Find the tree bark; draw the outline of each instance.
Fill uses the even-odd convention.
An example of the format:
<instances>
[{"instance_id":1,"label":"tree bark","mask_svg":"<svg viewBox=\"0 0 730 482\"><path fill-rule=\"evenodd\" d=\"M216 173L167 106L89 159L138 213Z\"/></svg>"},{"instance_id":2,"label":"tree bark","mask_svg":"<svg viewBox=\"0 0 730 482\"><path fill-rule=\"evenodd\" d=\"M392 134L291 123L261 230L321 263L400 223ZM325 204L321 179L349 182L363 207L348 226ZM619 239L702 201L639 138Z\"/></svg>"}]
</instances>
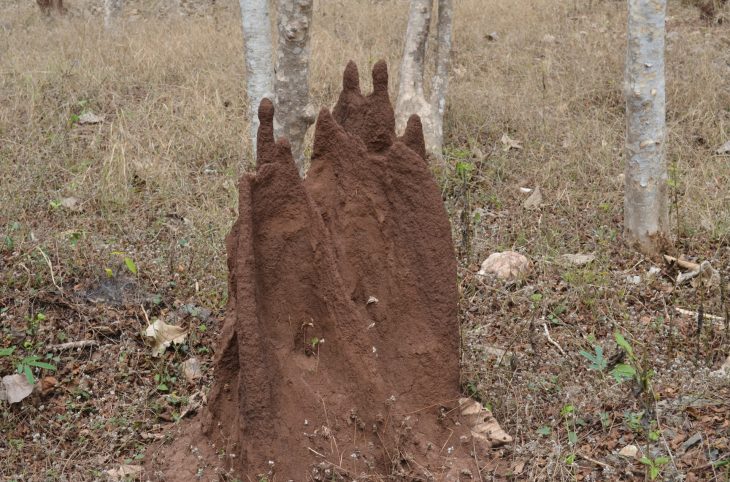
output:
<instances>
[{"instance_id":1,"label":"tree bark","mask_svg":"<svg viewBox=\"0 0 730 482\"><path fill-rule=\"evenodd\" d=\"M116 27L122 8L123 4L123 0L104 0L104 28L109 29Z\"/></svg>"},{"instance_id":2,"label":"tree bark","mask_svg":"<svg viewBox=\"0 0 730 482\"><path fill-rule=\"evenodd\" d=\"M437 155L441 153L443 141L443 120L445 109L445 103L451 60L452 36L452 17L453 9L452 0L439 0L437 28L438 28L438 38L436 58L436 67L432 82L431 100L433 120L433 133L430 150Z\"/></svg>"},{"instance_id":3,"label":"tree bark","mask_svg":"<svg viewBox=\"0 0 730 482\"><path fill-rule=\"evenodd\" d=\"M398 131L403 131L411 114L416 114L420 117L423 127L426 149L430 153L440 156L443 139L443 116L445 108L445 96L447 91L452 39L452 15L453 9L452 0L438 0L437 39L436 55L434 60L435 68L431 86L430 99L427 98L424 87L424 76L427 46L434 0L412 0L409 13L409 18L400 73L400 80L396 110L396 124Z\"/></svg>"},{"instance_id":4,"label":"tree bark","mask_svg":"<svg viewBox=\"0 0 730 482\"><path fill-rule=\"evenodd\" d=\"M36 0L37 3L42 13L46 15L50 15L53 9L60 14L64 13L63 0Z\"/></svg>"},{"instance_id":5,"label":"tree bark","mask_svg":"<svg viewBox=\"0 0 730 482\"><path fill-rule=\"evenodd\" d=\"M275 80L276 100L276 115L277 137L284 137L289 140L300 175L304 175L303 142L308 128L313 124L315 116L314 108L309 102L310 27L312 19L313 0L278 0L278 44Z\"/></svg>"},{"instance_id":6,"label":"tree bark","mask_svg":"<svg viewBox=\"0 0 730 482\"><path fill-rule=\"evenodd\" d=\"M666 0L629 0L628 35L625 88L627 117L624 216L624 232L626 241L648 255L658 254L669 238L668 179L665 155L665 86L664 57Z\"/></svg>"},{"instance_id":7,"label":"tree bark","mask_svg":"<svg viewBox=\"0 0 730 482\"><path fill-rule=\"evenodd\" d=\"M424 76L426 49L430 26L432 11L432 0L411 0L404 49L399 73L400 77L398 93L396 104L396 128L398 132L404 131L408 119L412 114L416 114L420 117L426 142L426 149L429 150L428 133L433 131L431 124L432 115L431 106L426 100L424 93Z\"/></svg>"},{"instance_id":8,"label":"tree bark","mask_svg":"<svg viewBox=\"0 0 730 482\"><path fill-rule=\"evenodd\" d=\"M273 99L273 67L272 40L268 0L239 0L241 12L246 67L247 73L247 94L249 111L250 133L251 144L255 157L257 133L259 124L258 115L258 106L263 98Z\"/></svg>"}]
</instances>

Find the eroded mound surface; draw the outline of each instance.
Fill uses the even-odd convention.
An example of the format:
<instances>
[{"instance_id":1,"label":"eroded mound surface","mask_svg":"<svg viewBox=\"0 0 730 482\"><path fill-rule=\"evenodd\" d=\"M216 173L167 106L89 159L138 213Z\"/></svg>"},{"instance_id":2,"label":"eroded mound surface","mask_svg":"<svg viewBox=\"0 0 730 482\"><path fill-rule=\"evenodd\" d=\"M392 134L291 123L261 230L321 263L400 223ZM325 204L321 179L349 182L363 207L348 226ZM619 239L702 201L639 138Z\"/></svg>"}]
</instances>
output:
<instances>
[{"instance_id":1,"label":"eroded mound surface","mask_svg":"<svg viewBox=\"0 0 730 482\"><path fill-rule=\"evenodd\" d=\"M456 264L448 218L426 162L420 120L413 116L402 139L395 136L393 110L387 94L387 68L382 61L373 67L373 93L366 96L360 93L357 68L351 62L344 73L343 91L332 113L323 108L316 125L312 164L306 180L300 180L286 140L273 140L273 105L265 99L259 108L258 161L256 173L240 179L239 216L227 240L229 274L229 308L203 431L218 450L224 449L237 473L254 478L263 474L276 480L375 480L392 475L401 480L467 480L469 472L477 479L474 451L480 451L495 425L477 413L469 426L481 425L482 435L474 437L459 417L459 330L457 320Z\"/></svg>"}]
</instances>

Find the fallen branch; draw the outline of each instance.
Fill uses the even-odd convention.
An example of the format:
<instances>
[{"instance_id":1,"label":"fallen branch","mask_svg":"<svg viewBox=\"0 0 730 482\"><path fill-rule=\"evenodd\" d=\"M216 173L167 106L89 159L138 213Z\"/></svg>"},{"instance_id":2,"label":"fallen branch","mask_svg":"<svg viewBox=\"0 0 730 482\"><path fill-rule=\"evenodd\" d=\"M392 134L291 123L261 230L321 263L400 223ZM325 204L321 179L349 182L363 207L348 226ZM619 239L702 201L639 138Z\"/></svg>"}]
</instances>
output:
<instances>
[{"instance_id":1,"label":"fallen branch","mask_svg":"<svg viewBox=\"0 0 730 482\"><path fill-rule=\"evenodd\" d=\"M587 461L603 467L606 468L612 468L612 466L606 463L597 460L587 456L581 452L577 452L577 455Z\"/></svg>"},{"instance_id":2,"label":"fallen branch","mask_svg":"<svg viewBox=\"0 0 730 482\"><path fill-rule=\"evenodd\" d=\"M716 286L720 284L721 280L719 272L713 268L709 261L706 260L699 264L685 260L676 258L668 255L664 255L665 261L670 265L675 265L688 271L683 273L679 273L676 280L676 284L679 285L701 275L707 279L707 283L712 286Z\"/></svg>"},{"instance_id":3,"label":"fallen branch","mask_svg":"<svg viewBox=\"0 0 730 482\"><path fill-rule=\"evenodd\" d=\"M693 317L693 318L697 318L698 312L677 307L674 309L680 314ZM720 316L704 313L703 314L704 319L725 323L725 318Z\"/></svg>"},{"instance_id":4,"label":"fallen branch","mask_svg":"<svg viewBox=\"0 0 730 482\"><path fill-rule=\"evenodd\" d=\"M76 349L84 348L92 346L97 346L98 342L95 340L82 340L78 341L68 342L60 344L47 346L46 349L49 351L62 351Z\"/></svg>"},{"instance_id":5,"label":"fallen branch","mask_svg":"<svg viewBox=\"0 0 730 482\"><path fill-rule=\"evenodd\" d=\"M545 334L549 342L555 346L561 353L564 357L566 354L560 345L553 339L552 338L550 334L546 323L543 323L543 326Z\"/></svg>"},{"instance_id":6,"label":"fallen branch","mask_svg":"<svg viewBox=\"0 0 730 482\"><path fill-rule=\"evenodd\" d=\"M672 256L667 255L663 255L665 262L670 265L676 265L682 268L687 270L694 271L699 270L700 264L689 261L684 259L680 259Z\"/></svg>"}]
</instances>

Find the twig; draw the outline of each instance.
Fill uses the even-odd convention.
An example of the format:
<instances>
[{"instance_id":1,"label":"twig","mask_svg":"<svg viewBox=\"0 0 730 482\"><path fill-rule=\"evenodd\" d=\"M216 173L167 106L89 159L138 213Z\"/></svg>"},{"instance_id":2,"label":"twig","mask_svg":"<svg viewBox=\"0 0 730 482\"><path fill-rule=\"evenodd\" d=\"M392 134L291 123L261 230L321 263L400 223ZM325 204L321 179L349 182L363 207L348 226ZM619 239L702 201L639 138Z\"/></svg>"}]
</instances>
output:
<instances>
[{"instance_id":1,"label":"twig","mask_svg":"<svg viewBox=\"0 0 730 482\"><path fill-rule=\"evenodd\" d=\"M549 342L555 346L560 352L563 356L566 356L566 354L559 344L553 339L552 338L550 334L546 323L543 323L543 326L545 334Z\"/></svg>"},{"instance_id":2,"label":"twig","mask_svg":"<svg viewBox=\"0 0 730 482\"><path fill-rule=\"evenodd\" d=\"M67 342L65 343L47 346L46 349L49 351L62 351L82 348L99 345L96 340L81 340L79 341Z\"/></svg>"},{"instance_id":3,"label":"twig","mask_svg":"<svg viewBox=\"0 0 730 482\"><path fill-rule=\"evenodd\" d=\"M612 468L612 466L606 463L597 460L587 456L581 452L577 452L577 455L589 462L596 464L605 468Z\"/></svg>"},{"instance_id":4,"label":"twig","mask_svg":"<svg viewBox=\"0 0 730 482\"><path fill-rule=\"evenodd\" d=\"M481 469L479 466L479 461L478 463L476 444L474 437L472 437L473 451L474 458L476 467L479 477L480 482L483 482L482 474L481 473Z\"/></svg>"},{"instance_id":5,"label":"twig","mask_svg":"<svg viewBox=\"0 0 730 482\"><path fill-rule=\"evenodd\" d=\"M412 415L419 412L433 408L439 406L443 406L449 403L460 400L458 399L460 398L454 398L456 399L452 399L435 403L420 409L418 409L414 411L402 414L399 415L404 416Z\"/></svg>"},{"instance_id":6,"label":"twig","mask_svg":"<svg viewBox=\"0 0 730 482\"><path fill-rule=\"evenodd\" d=\"M40 246L36 246L37 249L45 260L49 268L51 277L52 283L60 292L63 292L62 288L57 285L59 284L56 283L52 264L50 260L43 250L42 250Z\"/></svg>"},{"instance_id":7,"label":"twig","mask_svg":"<svg viewBox=\"0 0 730 482\"><path fill-rule=\"evenodd\" d=\"M329 459L324 455L315 450L310 447L307 447L309 451L322 458L328 463L332 466L349 475L351 474L351 472L340 465L337 464L329 461Z\"/></svg>"},{"instance_id":8,"label":"twig","mask_svg":"<svg viewBox=\"0 0 730 482\"><path fill-rule=\"evenodd\" d=\"M454 430L453 430L449 428L448 430L450 431L449 437L448 437L442 446L440 452L439 450L439 454L441 454L446 446L450 440L453 434L454 434Z\"/></svg>"}]
</instances>

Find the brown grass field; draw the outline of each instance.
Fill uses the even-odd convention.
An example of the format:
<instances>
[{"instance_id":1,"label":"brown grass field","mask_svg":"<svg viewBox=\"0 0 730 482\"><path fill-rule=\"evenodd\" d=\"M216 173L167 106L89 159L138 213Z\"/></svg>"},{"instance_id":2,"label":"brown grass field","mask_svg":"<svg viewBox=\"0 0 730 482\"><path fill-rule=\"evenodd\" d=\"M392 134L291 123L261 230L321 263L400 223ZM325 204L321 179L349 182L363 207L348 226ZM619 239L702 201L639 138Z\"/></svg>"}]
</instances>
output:
<instances>
[{"instance_id":1,"label":"brown grass field","mask_svg":"<svg viewBox=\"0 0 730 482\"><path fill-rule=\"evenodd\" d=\"M128 2L121 32L113 36L102 30L98 7L81 0L67 0L67 16L44 19L31 1L0 0L0 348L16 347L12 355L0 358L0 375L12 373L21 358L35 354L55 365L56 385L13 406L0 401L0 480L104 480L106 471L122 464L140 464L151 444L169 440L193 395L207 390L213 378L210 365L226 301L225 236L235 217L237 175L253 166L246 131L245 73L237 2L219 0L213 7L201 0L194 15L178 16L164 1ZM711 375L730 353L727 321L704 318L700 331L695 317L677 312L676 307L727 318L728 306L718 286L675 284L676 269L639 256L622 245L624 103L623 90L626 2L606 0L456 0L453 69L447 102L445 157L431 163L453 223L454 241L459 252L464 390L489 406L516 443L496 451L478 480L648 480L659 457L659 480L730 481L730 378ZM730 18L726 4L710 22L692 5L670 0L667 27L667 154L671 168L672 224L676 253L708 261L727 279L730 260L730 157L715 152L730 136ZM409 4L404 0L317 0L312 43L311 89L314 105L333 106L345 63L353 58L364 73L381 57L389 62L393 96ZM623 332L636 354L635 365L652 383L642 392L629 382L617 383L607 370L595 370L581 353L601 344L607 358L618 352L613 332ZM508 249L524 253L535 263L531 278L518 287L476 277L479 264L490 252ZM188 342L156 359L140 333L154 317L189 328ZM194 354L203 362L204 377L190 384L181 373L181 363ZM542 189L543 207L525 210L520 186ZM595 253L595 261L579 268L560 261L565 253ZM93 339L95 347L51 353L51 344ZM104 118L102 123L81 125L79 117L90 111ZM213 467L200 466L203 476L233 480ZM503 133L520 142L522 149L503 150ZM627 444L639 447L635 458L617 455ZM489 347L505 349L509 355L496 360ZM134 262L136 275L124 263L125 258Z\"/></svg>"}]
</instances>

